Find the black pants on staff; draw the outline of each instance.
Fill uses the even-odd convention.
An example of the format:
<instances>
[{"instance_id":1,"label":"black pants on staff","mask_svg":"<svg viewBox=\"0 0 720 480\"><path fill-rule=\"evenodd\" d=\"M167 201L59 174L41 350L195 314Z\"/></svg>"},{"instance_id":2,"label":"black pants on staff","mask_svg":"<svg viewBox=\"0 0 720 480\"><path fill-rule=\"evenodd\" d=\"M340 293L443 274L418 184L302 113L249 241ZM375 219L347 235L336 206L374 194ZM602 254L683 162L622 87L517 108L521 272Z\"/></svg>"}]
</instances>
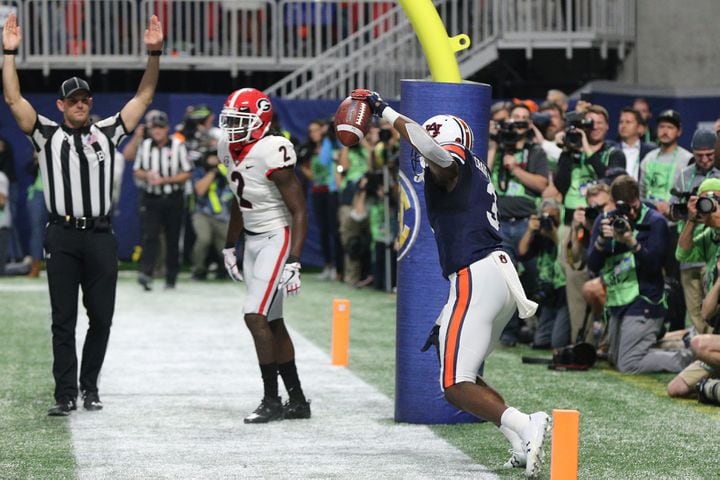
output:
<instances>
[{"instance_id":1,"label":"black pants on staff","mask_svg":"<svg viewBox=\"0 0 720 480\"><path fill-rule=\"evenodd\" d=\"M105 356L114 310L118 269L117 258L117 242L107 219L67 223L51 217L45 236L46 263L52 314L53 374L55 381L55 399L59 402L77 398L78 388L76 345L75 335L78 311L78 292L81 287L83 294L82 300L89 319L89 325L82 352L82 362L80 370L80 391L97 392L97 382Z\"/></svg>"},{"instance_id":2,"label":"black pants on staff","mask_svg":"<svg viewBox=\"0 0 720 480\"><path fill-rule=\"evenodd\" d=\"M174 287L179 270L179 241L184 213L183 208L183 191L178 191L167 195L159 195L145 194L142 203L142 218L143 224L142 228L144 236L142 244L142 255L140 263L140 272L152 277L158 254L160 233L164 230L166 246L166 285Z\"/></svg>"}]
</instances>

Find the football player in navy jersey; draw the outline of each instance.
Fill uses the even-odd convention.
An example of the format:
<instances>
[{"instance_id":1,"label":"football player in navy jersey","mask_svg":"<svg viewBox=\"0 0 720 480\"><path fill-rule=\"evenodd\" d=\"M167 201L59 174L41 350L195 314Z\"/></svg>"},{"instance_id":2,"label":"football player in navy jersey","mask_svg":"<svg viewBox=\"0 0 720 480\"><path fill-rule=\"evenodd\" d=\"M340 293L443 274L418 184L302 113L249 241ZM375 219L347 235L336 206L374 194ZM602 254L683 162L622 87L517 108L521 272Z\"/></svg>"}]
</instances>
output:
<instances>
[{"instance_id":1,"label":"football player in navy jersey","mask_svg":"<svg viewBox=\"0 0 720 480\"><path fill-rule=\"evenodd\" d=\"M517 307L522 318L527 318L535 312L537 305L526 298L515 269L507 253L502 251L495 193L486 164L472 153L473 132L463 120L451 115L436 115L421 125L395 111L384 102L377 92L357 88L351 95L352 99L368 101L374 114L389 121L420 155L428 215L437 243L443 275L450 283L449 297L433 330L439 337L437 342L440 359L440 382L446 399L458 408L497 425L512 445L512 455L505 467L525 467L527 477L535 477L541 470L544 438L551 428L551 419L545 412L537 412L529 415L507 405L501 395L477 375L482 363L498 342L501 333Z\"/></svg>"}]
</instances>

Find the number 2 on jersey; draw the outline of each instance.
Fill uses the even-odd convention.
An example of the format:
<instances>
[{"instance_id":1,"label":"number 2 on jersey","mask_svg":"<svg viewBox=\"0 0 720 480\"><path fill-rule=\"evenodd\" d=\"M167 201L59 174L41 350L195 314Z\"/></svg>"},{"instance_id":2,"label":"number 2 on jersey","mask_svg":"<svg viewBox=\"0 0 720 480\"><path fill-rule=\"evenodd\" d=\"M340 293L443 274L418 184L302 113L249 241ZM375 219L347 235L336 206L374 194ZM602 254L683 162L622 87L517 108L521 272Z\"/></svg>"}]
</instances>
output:
<instances>
[{"instance_id":1,"label":"number 2 on jersey","mask_svg":"<svg viewBox=\"0 0 720 480\"><path fill-rule=\"evenodd\" d=\"M239 199L239 203L241 207L251 209L253 208L251 203L247 200L242 197L244 186L244 181L241 173L237 171L233 171L230 176L231 180L232 181L237 183L237 187L236 192Z\"/></svg>"}]
</instances>

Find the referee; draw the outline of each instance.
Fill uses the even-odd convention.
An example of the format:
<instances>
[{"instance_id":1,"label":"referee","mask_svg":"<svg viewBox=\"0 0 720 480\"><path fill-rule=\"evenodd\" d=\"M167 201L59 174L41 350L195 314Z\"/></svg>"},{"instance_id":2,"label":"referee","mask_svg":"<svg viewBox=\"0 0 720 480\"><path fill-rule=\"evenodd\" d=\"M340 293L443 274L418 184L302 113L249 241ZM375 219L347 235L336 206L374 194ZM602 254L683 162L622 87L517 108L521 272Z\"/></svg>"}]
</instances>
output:
<instances>
[{"instance_id":1,"label":"referee","mask_svg":"<svg viewBox=\"0 0 720 480\"><path fill-rule=\"evenodd\" d=\"M144 183L144 190L141 197L142 245L142 253L138 281L148 292L152 287L153 272L158 255L161 231L165 231L166 256L165 260L166 270L165 289L174 289L179 269L179 240L184 213L183 206L185 184L190 178L192 169L188 159L186 147L182 141L169 135L169 121L165 112L157 111L148 117L146 127L149 131L149 138L145 139L137 150L134 166L134 177Z\"/></svg>"},{"instance_id":2,"label":"referee","mask_svg":"<svg viewBox=\"0 0 720 480\"><path fill-rule=\"evenodd\" d=\"M79 379L84 408L88 410L99 410L103 407L98 394L97 382L105 355L114 308L117 276L117 243L111 227L111 205L115 151L118 142L137 125L153 98L159 74L159 61L163 40L162 27L156 16L152 16L144 35L144 42L149 54L147 66L135 96L116 114L92 124L88 121L93 101L88 83L74 76L62 83L57 107L64 117L60 125L37 113L31 104L21 95L15 60L22 35L15 14L10 13L3 28L4 59L2 69L4 97L19 127L30 139L39 156L45 203L50 216L45 235L46 260L52 315L53 373L55 384L55 403L48 411L49 416L66 416L76 409L78 382L75 334L78 309L78 287L82 288L84 305L90 321L84 345Z\"/></svg>"}]
</instances>

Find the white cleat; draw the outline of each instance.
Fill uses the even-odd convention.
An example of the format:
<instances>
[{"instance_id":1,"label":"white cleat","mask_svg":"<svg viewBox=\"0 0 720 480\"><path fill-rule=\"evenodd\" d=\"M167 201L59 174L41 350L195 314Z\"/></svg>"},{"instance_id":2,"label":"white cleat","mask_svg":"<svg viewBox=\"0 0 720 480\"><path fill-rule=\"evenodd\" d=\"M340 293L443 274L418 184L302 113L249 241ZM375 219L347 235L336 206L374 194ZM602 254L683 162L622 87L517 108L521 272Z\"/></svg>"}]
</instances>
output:
<instances>
[{"instance_id":1,"label":"white cleat","mask_svg":"<svg viewBox=\"0 0 720 480\"><path fill-rule=\"evenodd\" d=\"M521 468L526 466L526 455L522 452L515 451L510 448L511 457L503 464L503 468L509 469L514 468Z\"/></svg>"},{"instance_id":2,"label":"white cleat","mask_svg":"<svg viewBox=\"0 0 720 480\"><path fill-rule=\"evenodd\" d=\"M522 435L526 459L526 469L525 473L527 478L537 478L542 468L543 458L543 447L546 435L552 430L552 420L545 412L537 412L530 415L530 425Z\"/></svg>"}]
</instances>

